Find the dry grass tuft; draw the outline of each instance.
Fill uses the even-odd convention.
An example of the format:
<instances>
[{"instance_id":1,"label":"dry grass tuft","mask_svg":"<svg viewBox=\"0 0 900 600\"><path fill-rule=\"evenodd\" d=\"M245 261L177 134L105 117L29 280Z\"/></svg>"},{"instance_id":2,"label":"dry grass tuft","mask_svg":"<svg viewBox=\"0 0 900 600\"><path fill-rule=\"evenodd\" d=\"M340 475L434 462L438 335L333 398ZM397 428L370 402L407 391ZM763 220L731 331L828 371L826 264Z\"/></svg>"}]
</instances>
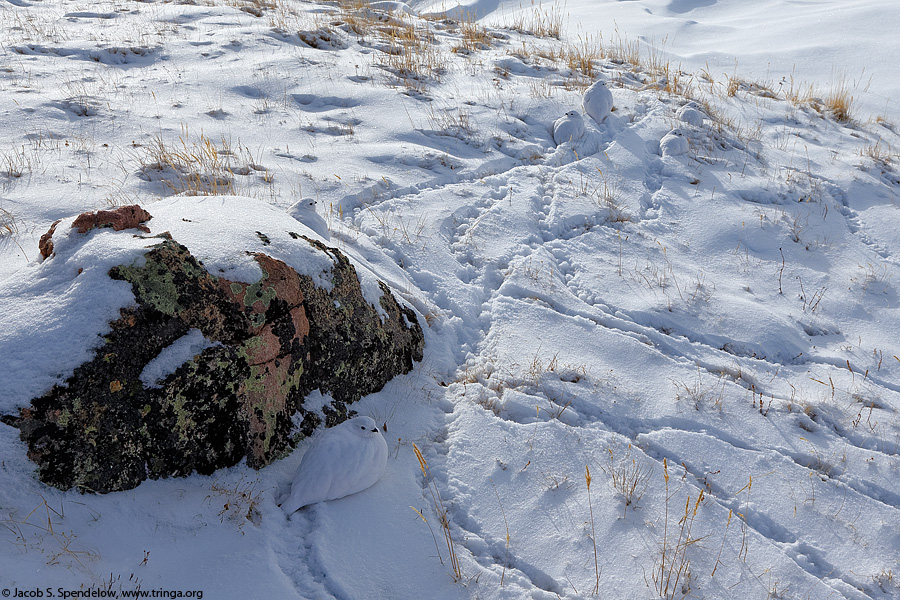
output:
<instances>
[{"instance_id":1,"label":"dry grass tuft","mask_svg":"<svg viewBox=\"0 0 900 600\"><path fill-rule=\"evenodd\" d=\"M578 41L566 47L564 54L564 61L573 74L573 80L567 83L567 88L572 89L586 88L592 84L597 77L598 71L596 67L603 55L603 49L599 38L588 36L583 38L579 36Z\"/></svg>"},{"instance_id":2,"label":"dry grass tuft","mask_svg":"<svg viewBox=\"0 0 900 600\"><path fill-rule=\"evenodd\" d=\"M860 156L868 157L883 168L889 168L893 162L900 160L900 153L894 151L890 144L885 143L880 139L873 143L859 150Z\"/></svg>"},{"instance_id":3,"label":"dry grass tuft","mask_svg":"<svg viewBox=\"0 0 900 600\"><path fill-rule=\"evenodd\" d=\"M453 47L452 51L461 54L471 54L477 51L490 48L492 44L493 38L486 28L478 24L473 15L467 14L459 24L459 29L461 36L461 43Z\"/></svg>"},{"instance_id":4,"label":"dry grass tuft","mask_svg":"<svg viewBox=\"0 0 900 600\"><path fill-rule=\"evenodd\" d=\"M301 29L305 22L305 17L299 13L296 9L290 6L285 2L277 1L267 12L269 26L276 31L284 32Z\"/></svg>"},{"instance_id":5,"label":"dry grass tuft","mask_svg":"<svg viewBox=\"0 0 900 600\"><path fill-rule=\"evenodd\" d=\"M675 400L686 401L690 403L695 410L701 410L705 404L710 404L720 410L724 397L724 388L726 381L725 377L720 376L719 380L711 383L704 381L701 368L698 365L696 378L693 382L688 382L684 380L671 380L676 390ZM702 286L698 285L698 289Z\"/></svg>"},{"instance_id":6,"label":"dry grass tuft","mask_svg":"<svg viewBox=\"0 0 900 600\"><path fill-rule=\"evenodd\" d=\"M383 25L394 21L393 17L381 12L376 11L370 8L369 3L365 0L345 0L340 3L341 18L348 26L352 32L356 34L358 39L362 39L371 33L373 28L377 28L378 25Z\"/></svg>"},{"instance_id":7,"label":"dry grass tuft","mask_svg":"<svg viewBox=\"0 0 900 600\"><path fill-rule=\"evenodd\" d=\"M10 212L0 207L0 238L14 235L18 233L18 226L14 215Z\"/></svg>"},{"instance_id":8,"label":"dry grass tuft","mask_svg":"<svg viewBox=\"0 0 900 600\"><path fill-rule=\"evenodd\" d=\"M684 512L672 529L672 537L669 536L669 504L676 492L670 493L668 464L665 457L663 461L665 484L665 509L663 527L663 537L660 560L652 574L655 590L659 597L674 600L674 598L687 596L690 592L691 572L687 550L702 539L693 537L691 532L694 521L705 495L702 489L693 504L689 495L686 500Z\"/></svg>"},{"instance_id":9,"label":"dry grass tuft","mask_svg":"<svg viewBox=\"0 0 900 600\"><path fill-rule=\"evenodd\" d=\"M811 84L807 84L796 82L792 74L786 81L788 85L783 94L785 99L792 104L798 106L808 104L811 99L815 97L815 92L814 88Z\"/></svg>"},{"instance_id":10,"label":"dry grass tuft","mask_svg":"<svg viewBox=\"0 0 900 600\"><path fill-rule=\"evenodd\" d=\"M228 172L222 155L210 139L202 134L197 142L190 142L186 130L173 146L168 146L160 136L156 136L147 150L149 160L142 162L141 172L145 179L162 181L175 194L203 196L208 195L234 195L233 179Z\"/></svg>"},{"instance_id":11,"label":"dry grass tuft","mask_svg":"<svg viewBox=\"0 0 900 600\"><path fill-rule=\"evenodd\" d=\"M663 90L670 94L687 97L693 97L692 87L694 77L682 71L680 67L673 67L669 61L660 64L658 74L664 83Z\"/></svg>"},{"instance_id":12,"label":"dry grass tuft","mask_svg":"<svg viewBox=\"0 0 900 600\"><path fill-rule=\"evenodd\" d=\"M623 517L627 514L628 507L635 505L639 501L646 489L653 471L652 466L646 467L638 463L632 455L632 448L630 443L623 458L617 459L612 449L608 447L609 459L609 464L600 468L610 477L610 483L614 490L622 497L624 506Z\"/></svg>"},{"instance_id":13,"label":"dry grass tuft","mask_svg":"<svg viewBox=\"0 0 900 600\"><path fill-rule=\"evenodd\" d=\"M424 21L417 21L403 18L395 25L378 28L387 46L381 59L380 64L384 69L393 74L397 81L409 89L424 92L429 82L440 80L441 75L445 72L448 58L440 46L429 24Z\"/></svg>"},{"instance_id":14,"label":"dry grass tuft","mask_svg":"<svg viewBox=\"0 0 900 600\"><path fill-rule=\"evenodd\" d=\"M159 136L155 137L148 147L143 148L145 155L141 158L140 177L146 181L161 181L174 194L197 196L206 195L236 195L236 176L246 176L256 173L264 183L271 184L274 175L253 161L248 148L233 148L228 140L223 137L218 145L203 133L192 142L187 128L183 126L182 133L174 143L169 145Z\"/></svg>"},{"instance_id":15,"label":"dry grass tuft","mask_svg":"<svg viewBox=\"0 0 900 600\"><path fill-rule=\"evenodd\" d=\"M606 222L615 223L624 223L631 220L631 215L622 206L616 178L608 176L598 167L597 172L600 178L599 183L593 176L579 173L580 181L576 187L576 193L591 199L601 208L607 211Z\"/></svg>"},{"instance_id":16,"label":"dry grass tuft","mask_svg":"<svg viewBox=\"0 0 900 600\"><path fill-rule=\"evenodd\" d=\"M19 146L14 146L8 151L0 151L0 175L7 179L6 186L10 185L13 181L21 178L25 175L32 172L37 161L36 155L34 151L28 152L23 144Z\"/></svg>"},{"instance_id":17,"label":"dry grass tuft","mask_svg":"<svg viewBox=\"0 0 900 600\"><path fill-rule=\"evenodd\" d=\"M536 3L531 0L531 11L522 10L514 19L508 28L518 32L544 38L561 39L563 22L562 10L557 3L552 3L550 8L544 9L540 2Z\"/></svg>"},{"instance_id":18,"label":"dry grass tuft","mask_svg":"<svg viewBox=\"0 0 900 600\"><path fill-rule=\"evenodd\" d=\"M826 112L838 122L846 123L852 119L852 111L854 100L847 82L844 78L839 79L822 97L815 86L811 84L796 83L791 75L788 87L783 91L784 98L793 104L799 106L810 106L820 112Z\"/></svg>"},{"instance_id":19,"label":"dry grass tuft","mask_svg":"<svg viewBox=\"0 0 900 600\"><path fill-rule=\"evenodd\" d=\"M733 76L726 76L726 95L729 97L734 97L741 88L742 80L735 75Z\"/></svg>"},{"instance_id":20,"label":"dry grass tuft","mask_svg":"<svg viewBox=\"0 0 900 600\"><path fill-rule=\"evenodd\" d=\"M265 12L271 10L277 10L279 6L278 2L271 0L226 0L225 4L236 8L241 11L257 17L262 17Z\"/></svg>"},{"instance_id":21,"label":"dry grass tuft","mask_svg":"<svg viewBox=\"0 0 900 600\"><path fill-rule=\"evenodd\" d=\"M592 479L588 466L586 466L586 471L585 475L587 490L589 506L591 526L591 538L593 546L594 554L596 581L592 594L597 595L599 588L599 579L600 575L596 544L596 538L592 508L590 489Z\"/></svg>"},{"instance_id":22,"label":"dry grass tuft","mask_svg":"<svg viewBox=\"0 0 900 600\"><path fill-rule=\"evenodd\" d=\"M615 63L624 64L629 64L635 67L639 67L641 63L641 46L639 40L632 40L627 38L619 32L618 27L615 30L615 36L610 46L606 47L606 57Z\"/></svg>"},{"instance_id":23,"label":"dry grass tuft","mask_svg":"<svg viewBox=\"0 0 900 600\"><path fill-rule=\"evenodd\" d=\"M824 96L824 103L825 107L838 122L849 122L851 119L851 111L854 99L845 81L843 79Z\"/></svg>"},{"instance_id":24,"label":"dry grass tuft","mask_svg":"<svg viewBox=\"0 0 900 600\"><path fill-rule=\"evenodd\" d=\"M427 463L417 445L413 443L413 448L432 498L434 508L439 518L447 547L455 583L463 579L461 568L455 550L455 544L451 535L449 519L447 515L447 511L439 490L430 474ZM431 525L420 510L411 507L426 524ZM435 537L435 542L442 565L443 559Z\"/></svg>"},{"instance_id":25,"label":"dry grass tuft","mask_svg":"<svg viewBox=\"0 0 900 600\"><path fill-rule=\"evenodd\" d=\"M49 505L46 499L41 496L41 502L21 520L11 518L0 520L0 524L12 537L9 541L15 546L20 547L24 552L35 549L47 556L47 565L63 564L67 561L71 561L86 569L86 563L98 560L99 556L92 550L76 545L77 535L60 530L59 523L64 520L65 516L62 506L57 510ZM58 521L55 525L54 520Z\"/></svg>"},{"instance_id":26,"label":"dry grass tuft","mask_svg":"<svg viewBox=\"0 0 900 600\"><path fill-rule=\"evenodd\" d=\"M243 476L240 481L232 485L221 484L216 480L210 487L212 494L206 496L205 501L213 502L213 494L217 495L219 500L223 502L223 506L218 515L223 523L226 519L237 524L238 530L243 534L243 527L248 522L258 525L261 520L261 514L259 508L259 504L262 493L256 489L260 478L248 482Z\"/></svg>"}]
</instances>

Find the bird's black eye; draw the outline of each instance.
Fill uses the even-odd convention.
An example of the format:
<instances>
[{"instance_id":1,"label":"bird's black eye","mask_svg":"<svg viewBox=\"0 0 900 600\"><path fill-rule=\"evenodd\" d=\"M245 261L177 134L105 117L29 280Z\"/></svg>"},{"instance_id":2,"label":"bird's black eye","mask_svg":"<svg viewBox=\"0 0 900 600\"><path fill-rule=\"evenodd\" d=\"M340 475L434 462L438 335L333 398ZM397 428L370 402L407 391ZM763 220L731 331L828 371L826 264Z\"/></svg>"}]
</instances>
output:
<instances>
[{"instance_id":1,"label":"bird's black eye","mask_svg":"<svg viewBox=\"0 0 900 600\"><path fill-rule=\"evenodd\" d=\"M363 430L365 430L365 426L363 426L359 427Z\"/></svg>"}]
</instances>

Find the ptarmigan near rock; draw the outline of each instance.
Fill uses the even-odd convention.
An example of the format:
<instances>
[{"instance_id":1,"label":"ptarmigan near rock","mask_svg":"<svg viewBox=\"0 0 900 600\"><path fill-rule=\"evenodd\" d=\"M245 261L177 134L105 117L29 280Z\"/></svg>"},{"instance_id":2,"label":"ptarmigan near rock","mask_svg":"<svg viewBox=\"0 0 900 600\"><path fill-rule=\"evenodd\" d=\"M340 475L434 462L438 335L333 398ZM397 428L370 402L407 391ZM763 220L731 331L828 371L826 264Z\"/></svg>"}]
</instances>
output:
<instances>
[{"instance_id":1,"label":"ptarmigan near rock","mask_svg":"<svg viewBox=\"0 0 900 600\"><path fill-rule=\"evenodd\" d=\"M330 240L330 234L326 223L322 217L316 212L316 201L310 198L305 198L289 207L287 212L294 218L311 229L321 237L326 240Z\"/></svg>"},{"instance_id":2,"label":"ptarmigan near rock","mask_svg":"<svg viewBox=\"0 0 900 600\"><path fill-rule=\"evenodd\" d=\"M583 99L583 106L584 112L592 118L599 124L611 113L613 106L613 98L612 94L603 81L597 81L586 90Z\"/></svg>"},{"instance_id":3,"label":"ptarmigan near rock","mask_svg":"<svg viewBox=\"0 0 900 600\"><path fill-rule=\"evenodd\" d=\"M562 117L555 121L553 128L553 136L554 142L558 145L572 141L576 141L584 135L585 129L583 118L578 111L573 110L568 112Z\"/></svg>"},{"instance_id":4,"label":"ptarmigan near rock","mask_svg":"<svg viewBox=\"0 0 900 600\"><path fill-rule=\"evenodd\" d=\"M336 499L365 490L377 482L385 470L388 453L387 444L373 419L366 416L357 416L324 431L314 439L303 456L293 479L290 497L283 503L282 508L288 515L305 506L322 501Z\"/></svg>"}]
</instances>

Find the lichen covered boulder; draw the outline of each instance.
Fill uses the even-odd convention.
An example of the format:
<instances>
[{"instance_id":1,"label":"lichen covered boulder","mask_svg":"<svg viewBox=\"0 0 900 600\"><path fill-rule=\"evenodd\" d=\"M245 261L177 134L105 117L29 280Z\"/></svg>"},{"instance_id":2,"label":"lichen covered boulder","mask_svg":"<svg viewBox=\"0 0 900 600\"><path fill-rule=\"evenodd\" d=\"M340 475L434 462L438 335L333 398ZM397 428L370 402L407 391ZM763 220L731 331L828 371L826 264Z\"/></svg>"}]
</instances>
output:
<instances>
[{"instance_id":1,"label":"lichen covered boulder","mask_svg":"<svg viewBox=\"0 0 900 600\"><path fill-rule=\"evenodd\" d=\"M305 434L311 432L324 416L332 425L348 417L352 403L384 386L395 375L408 372L423 354L423 333L414 310L399 303L385 283L378 282L380 297L365 292L353 263L340 251L327 246L290 217L262 219L262 229L242 238L225 218L215 219L217 229L202 235L185 229L210 213L208 204L178 223L172 218L151 221L174 230L144 234L136 230L103 233L120 237L128 247L136 235L146 245L146 252L123 254L128 260L107 270L109 280L130 286L135 303L120 307L118 317L107 324L89 359L75 368L71 375L3 421L18 428L42 481L59 488L103 493L133 488L145 479L208 473L244 460L257 469L288 452L296 420ZM77 245L69 238L94 236L66 228L68 235L46 262L65 259L61 254ZM304 407L304 398L317 388L334 400L319 410ZM216 236L248 247L242 250L215 248ZM179 233L194 243L191 247L179 243Z\"/></svg>"}]
</instances>

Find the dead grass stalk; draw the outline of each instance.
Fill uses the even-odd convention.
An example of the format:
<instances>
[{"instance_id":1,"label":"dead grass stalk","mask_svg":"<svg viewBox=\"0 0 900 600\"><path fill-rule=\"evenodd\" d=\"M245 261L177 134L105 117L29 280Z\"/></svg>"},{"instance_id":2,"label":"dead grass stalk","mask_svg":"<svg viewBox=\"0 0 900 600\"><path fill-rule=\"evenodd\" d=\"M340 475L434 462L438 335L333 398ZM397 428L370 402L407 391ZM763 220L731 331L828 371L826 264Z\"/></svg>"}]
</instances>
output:
<instances>
[{"instance_id":1,"label":"dead grass stalk","mask_svg":"<svg viewBox=\"0 0 900 600\"><path fill-rule=\"evenodd\" d=\"M449 555L454 581L460 581L463 577L451 533L450 524L445 505L439 490L430 474L427 463L417 445L413 444L414 451L431 495L435 511L439 517ZM413 507L411 507L427 524L428 522L422 513ZM443 559L439 551L439 558L443 565Z\"/></svg>"}]
</instances>

